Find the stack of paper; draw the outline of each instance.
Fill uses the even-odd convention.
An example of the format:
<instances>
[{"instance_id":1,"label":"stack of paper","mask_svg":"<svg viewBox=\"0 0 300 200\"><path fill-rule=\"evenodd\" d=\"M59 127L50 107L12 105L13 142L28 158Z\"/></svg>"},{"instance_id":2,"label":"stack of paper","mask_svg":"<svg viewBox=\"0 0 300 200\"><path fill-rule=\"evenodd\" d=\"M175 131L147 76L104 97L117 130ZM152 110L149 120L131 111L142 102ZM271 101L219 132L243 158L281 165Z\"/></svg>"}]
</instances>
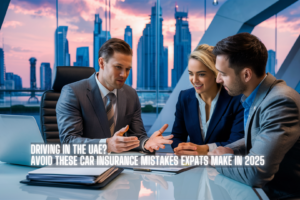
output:
<instances>
[{"instance_id":1,"label":"stack of paper","mask_svg":"<svg viewBox=\"0 0 300 200\"><path fill-rule=\"evenodd\" d=\"M105 168L57 168L45 167L29 172L27 176L27 180L34 181L59 182L57 183L71 183L90 184L101 183L119 169L117 167Z\"/></svg>"},{"instance_id":2,"label":"stack of paper","mask_svg":"<svg viewBox=\"0 0 300 200\"><path fill-rule=\"evenodd\" d=\"M58 187L80 188L85 189L98 189L102 188L119 175L123 170L123 169L113 166L114 167L106 168L95 167L93 168L60 168L46 167L35 170L28 173L26 181L25 179L20 182L29 185L47 186Z\"/></svg>"}]
</instances>

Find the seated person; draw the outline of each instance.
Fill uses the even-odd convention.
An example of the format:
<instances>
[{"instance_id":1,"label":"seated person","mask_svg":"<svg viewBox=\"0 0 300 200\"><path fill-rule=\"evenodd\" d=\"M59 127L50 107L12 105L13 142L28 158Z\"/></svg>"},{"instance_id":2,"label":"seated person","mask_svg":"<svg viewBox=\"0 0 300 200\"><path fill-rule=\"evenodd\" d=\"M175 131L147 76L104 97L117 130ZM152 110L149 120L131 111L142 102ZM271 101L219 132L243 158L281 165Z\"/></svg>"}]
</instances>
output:
<instances>
[{"instance_id":1,"label":"seated person","mask_svg":"<svg viewBox=\"0 0 300 200\"><path fill-rule=\"evenodd\" d=\"M135 90L124 83L130 72L132 63L132 51L129 45L124 41L120 39L112 38L103 44L99 51L99 71L87 79L72 83L64 86L57 104L56 109L59 134L61 143L106 143L108 152L118 152L128 151L132 149L140 151L148 151L152 152L160 148L164 148L164 144L171 144L172 135L164 137L161 135L167 127L167 123L158 131L157 131L148 139L141 117L141 108L138 96ZM122 137L127 132L127 137Z\"/></svg>"},{"instance_id":2,"label":"seated person","mask_svg":"<svg viewBox=\"0 0 300 200\"><path fill-rule=\"evenodd\" d=\"M218 42L213 51L216 56L216 67L219 72L217 82L225 85L231 96L243 94L241 100L245 110L244 117L245 137L225 147L219 147L208 154L213 155L221 155L226 154L262 157L264 160L264 165L260 166L220 166L216 167L217 171L225 176L253 187L262 187L270 199L295 199L300 197L299 187L300 183L300 107L300 95L293 89L286 85L285 81L276 79L273 75L266 73L266 66L268 57L268 53L264 44L255 36L248 33L241 33L226 38Z\"/></svg>"},{"instance_id":3,"label":"seated person","mask_svg":"<svg viewBox=\"0 0 300 200\"><path fill-rule=\"evenodd\" d=\"M216 83L217 71L215 67L216 56L212 53L213 47L205 44L198 46L194 52L192 52L189 58L188 66L189 78L194 88L182 91L180 93L176 107L175 120L172 131L173 136L174 135L172 147L177 155L206 155L206 154L219 146L223 146L231 143L244 137L243 116L244 110L240 102L240 96L236 97L231 97L222 85ZM188 135L190 138L190 142L186 144Z\"/></svg>"}]
</instances>

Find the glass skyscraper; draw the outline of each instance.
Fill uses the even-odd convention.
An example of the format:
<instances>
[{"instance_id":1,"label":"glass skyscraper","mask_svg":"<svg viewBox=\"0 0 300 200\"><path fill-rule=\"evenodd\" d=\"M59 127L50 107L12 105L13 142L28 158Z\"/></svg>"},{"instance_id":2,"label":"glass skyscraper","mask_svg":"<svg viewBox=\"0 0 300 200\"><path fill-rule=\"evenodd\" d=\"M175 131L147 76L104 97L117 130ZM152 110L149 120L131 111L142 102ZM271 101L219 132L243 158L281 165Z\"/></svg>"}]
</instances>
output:
<instances>
[{"instance_id":1,"label":"glass skyscraper","mask_svg":"<svg viewBox=\"0 0 300 200\"><path fill-rule=\"evenodd\" d=\"M15 89L15 87L14 74L10 72L6 73L5 74L5 89L11 89L11 90Z\"/></svg>"},{"instance_id":2,"label":"glass skyscraper","mask_svg":"<svg viewBox=\"0 0 300 200\"><path fill-rule=\"evenodd\" d=\"M177 7L175 7L176 30L174 37L174 65L172 71L172 88L174 88L181 77L188 64L188 58L191 52L191 34L189 30L189 27L187 19L188 17L188 13L186 12L178 12Z\"/></svg>"},{"instance_id":3,"label":"glass skyscraper","mask_svg":"<svg viewBox=\"0 0 300 200\"><path fill-rule=\"evenodd\" d=\"M104 43L108 40L111 39L111 36L109 31L103 31L102 28L102 20L99 16L99 14L95 14L94 29L94 33L93 50L93 66L95 69L97 73L99 70L98 58L98 54L99 50ZM106 37L107 35L107 39L106 41Z\"/></svg>"},{"instance_id":4,"label":"glass skyscraper","mask_svg":"<svg viewBox=\"0 0 300 200\"><path fill-rule=\"evenodd\" d=\"M4 84L5 78L5 71L4 56L4 52L2 48L0 48L0 89L3 85L4 87L5 82Z\"/></svg>"},{"instance_id":5,"label":"glass skyscraper","mask_svg":"<svg viewBox=\"0 0 300 200\"><path fill-rule=\"evenodd\" d=\"M50 90L51 88L52 72L50 67L50 63L41 63L40 70L40 88L43 90Z\"/></svg>"},{"instance_id":6,"label":"glass skyscraper","mask_svg":"<svg viewBox=\"0 0 300 200\"><path fill-rule=\"evenodd\" d=\"M53 71L54 77L56 72L56 67L59 66L70 66L70 61L69 46L67 38L67 34L68 28L67 26L60 26L56 29L55 34L55 59Z\"/></svg>"},{"instance_id":7,"label":"glass skyscraper","mask_svg":"<svg viewBox=\"0 0 300 200\"><path fill-rule=\"evenodd\" d=\"M88 67L90 66L89 63L89 47L78 47L76 51L76 62L74 62L74 66Z\"/></svg>"},{"instance_id":8,"label":"glass skyscraper","mask_svg":"<svg viewBox=\"0 0 300 200\"><path fill-rule=\"evenodd\" d=\"M275 72L276 60L276 52L272 50L269 50L268 53L268 58L266 68L266 72L268 72L274 76L275 76Z\"/></svg>"},{"instance_id":9,"label":"glass skyscraper","mask_svg":"<svg viewBox=\"0 0 300 200\"><path fill-rule=\"evenodd\" d=\"M6 79L5 82L9 81L13 81L13 84L12 83L8 83L8 85L13 85L13 90L14 89L22 89L22 81L21 77L11 72L7 72L5 78ZM7 87L6 89L8 89Z\"/></svg>"},{"instance_id":10,"label":"glass skyscraper","mask_svg":"<svg viewBox=\"0 0 300 200\"><path fill-rule=\"evenodd\" d=\"M131 30L130 26L127 26L125 29L124 37L124 41L128 43L131 48L132 48L132 28ZM132 86L132 69L131 69L128 77L127 78L125 83L130 86Z\"/></svg>"},{"instance_id":11,"label":"glass skyscraper","mask_svg":"<svg viewBox=\"0 0 300 200\"><path fill-rule=\"evenodd\" d=\"M157 83L156 62L156 33L155 35L156 29L156 5L151 8L150 24L146 24L146 26L143 31L143 35L141 37L138 44L137 55L138 59L137 66L138 73L137 82L137 89L148 89L152 90L156 89ZM161 7L160 9L160 13L158 29L159 27L159 42L160 40L159 47L159 58L160 56L159 65L160 65L159 70L159 89L165 89L169 86L167 84L168 76L167 71L168 67L165 63L165 58L163 57L168 55L164 53L163 41L162 28L162 22L163 20L161 16Z\"/></svg>"},{"instance_id":12,"label":"glass skyscraper","mask_svg":"<svg viewBox=\"0 0 300 200\"><path fill-rule=\"evenodd\" d=\"M22 89L23 88L22 85L22 78L18 75L14 74L15 89Z\"/></svg>"}]
</instances>

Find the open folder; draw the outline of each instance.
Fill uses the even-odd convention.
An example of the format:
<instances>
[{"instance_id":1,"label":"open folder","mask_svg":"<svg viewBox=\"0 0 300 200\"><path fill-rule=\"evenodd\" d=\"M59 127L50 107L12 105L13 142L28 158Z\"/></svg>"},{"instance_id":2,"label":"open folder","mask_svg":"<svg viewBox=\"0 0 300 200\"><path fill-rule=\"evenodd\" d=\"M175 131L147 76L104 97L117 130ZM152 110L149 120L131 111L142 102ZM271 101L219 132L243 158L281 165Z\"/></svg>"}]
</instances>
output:
<instances>
[{"instance_id":1,"label":"open folder","mask_svg":"<svg viewBox=\"0 0 300 200\"><path fill-rule=\"evenodd\" d=\"M99 168L101 167L94 168L60 168L46 167L42 168L29 172L25 180L21 181L21 183L32 185L48 186L63 187L77 188L92 189L98 189L103 187L106 185L121 173L124 169L113 166L109 168Z\"/></svg>"}]
</instances>

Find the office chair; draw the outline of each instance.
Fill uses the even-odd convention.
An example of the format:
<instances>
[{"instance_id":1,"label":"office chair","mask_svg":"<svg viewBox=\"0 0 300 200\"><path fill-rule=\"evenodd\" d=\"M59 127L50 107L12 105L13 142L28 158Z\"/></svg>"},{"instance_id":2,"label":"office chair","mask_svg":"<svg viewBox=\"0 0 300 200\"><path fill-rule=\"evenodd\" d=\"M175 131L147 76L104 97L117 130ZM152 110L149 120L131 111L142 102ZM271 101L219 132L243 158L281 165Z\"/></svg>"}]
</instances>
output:
<instances>
[{"instance_id":1,"label":"office chair","mask_svg":"<svg viewBox=\"0 0 300 200\"><path fill-rule=\"evenodd\" d=\"M43 139L45 143L60 143L59 134L56 115L56 105L60 95L62 89L64 85L68 84L84 79L89 78L94 72L95 74L95 69L90 67L74 67L56 67L56 73L53 85L51 90L45 91L42 96L40 106L40 116L41 132Z\"/></svg>"}]
</instances>

